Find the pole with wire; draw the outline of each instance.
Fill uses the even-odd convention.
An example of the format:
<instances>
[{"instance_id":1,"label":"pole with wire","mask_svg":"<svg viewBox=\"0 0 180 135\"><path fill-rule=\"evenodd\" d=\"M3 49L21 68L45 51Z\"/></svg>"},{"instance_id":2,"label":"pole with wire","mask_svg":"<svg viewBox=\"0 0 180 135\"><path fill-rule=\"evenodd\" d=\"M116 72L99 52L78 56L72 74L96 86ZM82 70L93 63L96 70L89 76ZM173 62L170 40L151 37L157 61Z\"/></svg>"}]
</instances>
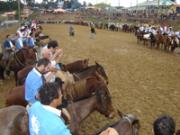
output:
<instances>
[{"instance_id":1,"label":"pole with wire","mask_svg":"<svg viewBox=\"0 0 180 135\"><path fill-rule=\"evenodd\" d=\"M21 22L20 11L20 0L16 0L18 1L18 15L19 27L21 26Z\"/></svg>"}]
</instances>

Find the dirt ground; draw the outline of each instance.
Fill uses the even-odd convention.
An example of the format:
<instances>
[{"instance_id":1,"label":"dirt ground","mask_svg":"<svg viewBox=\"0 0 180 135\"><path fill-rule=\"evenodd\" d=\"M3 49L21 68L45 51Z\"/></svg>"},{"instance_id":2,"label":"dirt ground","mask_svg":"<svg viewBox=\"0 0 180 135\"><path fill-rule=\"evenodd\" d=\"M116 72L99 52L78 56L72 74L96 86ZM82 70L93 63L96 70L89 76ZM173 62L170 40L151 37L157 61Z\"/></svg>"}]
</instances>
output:
<instances>
[{"instance_id":1,"label":"dirt ground","mask_svg":"<svg viewBox=\"0 0 180 135\"><path fill-rule=\"evenodd\" d=\"M90 64L92 64L96 61L103 65L109 77L109 84L108 86L112 95L112 99L114 107L125 113L130 113L136 115L140 120L141 127L140 132L141 135L151 135L152 123L159 115L166 114L172 115L176 121L177 129L180 129L180 82L180 57L175 56L175 55L158 50L147 48L141 44L137 44L135 36L133 34L118 32L112 32L101 30L97 30L97 35L95 39L90 39L90 30L88 27L78 26L74 26L75 30L75 37L68 37L68 25L43 25L44 33L48 35L53 39L57 40L64 51L64 55L61 62L67 63L86 58L90 58ZM118 116L111 120L108 119L98 113L92 113L81 125L81 131L82 135L90 135L100 128L117 120ZM3 86L0 86L1 93L0 96L0 106L3 107L4 99L8 89L14 86L13 79L9 80L6 80Z\"/></svg>"}]
</instances>

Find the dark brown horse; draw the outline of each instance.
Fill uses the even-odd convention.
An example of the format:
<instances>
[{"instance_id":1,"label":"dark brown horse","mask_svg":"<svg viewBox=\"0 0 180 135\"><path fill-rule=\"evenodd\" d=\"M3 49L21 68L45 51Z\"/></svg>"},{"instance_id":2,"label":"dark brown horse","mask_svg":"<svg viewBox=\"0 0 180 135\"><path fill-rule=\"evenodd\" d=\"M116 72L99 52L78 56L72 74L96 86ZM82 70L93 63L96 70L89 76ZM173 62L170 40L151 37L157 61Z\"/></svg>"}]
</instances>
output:
<instances>
[{"instance_id":1,"label":"dark brown horse","mask_svg":"<svg viewBox=\"0 0 180 135\"><path fill-rule=\"evenodd\" d=\"M23 85L28 74L33 68L35 66L32 65L31 65L24 67L24 68L19 71L18 70L17 77L17 86L22 85Z\"/></svg>"},{"instance_id":2,"label":"dark brown horse","mask_svg":"<svg viewBox=\"0 0 180 135\"><path fill-rule=\"evenodd\" d=\"M122 118L118 121L111 125L105 127L101 129L93 135L98 135L103 131L107 129L109 127L114 128L117 132L120 135L137 135L139 134L138 131L140 127L139 120L138 118L133 115L124 115L126 116L121 116Z\"/></svg>"},{"instance_id":3,"label":"dark brown horse","mask_svg":"<svg viewBox=\"0 0 180 135\"><path fill-rule=\"evenodd\" d=\"M97 111L106 116L107 117L112 118L114 115L114 110L112 108L111 98L108 92L104 90L103 86L101 86L95 91L95 95L91 97L71 104L69 104L67 108L70 113L71 117L70 127L71 131L77 135L79 134L79 127L81 122L90 115L93 111Z\"/></svg>"},{"instance_id":4,"label":"dark brown horse","mask_svg":"<svg viewBox=\"0 0 180 135\"><path fill-rule=\"evenodd\" d=\"M23 48L18 51L19 52L14 53L13 58L10 63L10 65L9 70L14 72L15 76L15 80L17 84L17 72L22 69L26 66L30 64L33 64L36 60L36 51L35 53L34 49L26 47L27 48ZM2 70L0 74L1 75L3 74L4 70ZM1 78L3 78L2 76ZM5 67L4 68L5 70Z\"/></svg>"},{"instance_id":5,"label":"dark brown horse","mask_svg":"<svg viewBox=\"0 0 180 135\"><path fill-rule=\"evenodd\" d=\"M79 72L88 67L89 59L85 59L83 60L79 60L69 64L65 64L67 65L63 64L61 65L62 71L69 71L71 73Z\"/></svg>"},{"instance_id":6,"label":"dark brown horse","mask_svg":"<svg viewBox=\"0 0 180 135\"><path fill-rule=\"evenodd\" d=\"M20 105L25 107L27 104L26 100L25 99L25 90L24 86L20 86L16 87L9 91L9 92L6 98L6 103L5 101L6 106L16 105Z\"/></svg>"},{"instance_id":7,"label":"dark brown horse","mask_svg":"<svg viewBox=\"0 0 180 135\"><path fill-rule=\"evenodd\" d=\"M28 135L29 131L27 124L28 124L28 120L26 112L26 108L25 108L21 106L12 106L8 107L0 109L0 134L3 135ZM17 117L21 116L20 119ZM26 117L25 115L26 113Z\"/></svg>"},{"instance_id":8,"label":"dark brown horse","mask_svg":"<svg viewBox=\"0 0 180 135\"><path fill-rule=\"evenodd\" d=\"M157 48L156 46L157 49L161 48L161 44L163 47L164 41L163 35L159 32L161 31L157 31L157 35L155 36L156 42Z\"/></svg>"},{"instance_id":9,"label":"dark brown horse","mask_svg":"<svg viewBox=\"0 0 180 135\"><path fill-rule=\"evenodd\" d=\"M111 104L111 98L108 92L103 90L103 87L96 90L96 91L92 97L85 99L82 100L74 103L70 103L67 108L67 109L70 113L71 116L70 127L71 132L75 133L77 135L79 134L79 127L81 122L90 115L93 111L97 111L106 116L107 117L112 118L114 112L113 112ZM9 109L9 115L7 111L3 111L3 115L1 115L1 110L0 113L0 126L2 120L6 122L4 126L4 130L1 126L0 129L0 134L2 131L3 135L7 132L7 133L11 131L11 133L24 133L20 135L28 135L28 123L26 110L24 107L20 107L18 108L14 106L9 107L7 108L17 108L17 113L11 109ZM12 128L5 128L5 126L9 125L10 124ZM9 135L13 135L11 134L6 134ZM7 112L7 117L6 115Z\"/></svg>"}]
</instances>

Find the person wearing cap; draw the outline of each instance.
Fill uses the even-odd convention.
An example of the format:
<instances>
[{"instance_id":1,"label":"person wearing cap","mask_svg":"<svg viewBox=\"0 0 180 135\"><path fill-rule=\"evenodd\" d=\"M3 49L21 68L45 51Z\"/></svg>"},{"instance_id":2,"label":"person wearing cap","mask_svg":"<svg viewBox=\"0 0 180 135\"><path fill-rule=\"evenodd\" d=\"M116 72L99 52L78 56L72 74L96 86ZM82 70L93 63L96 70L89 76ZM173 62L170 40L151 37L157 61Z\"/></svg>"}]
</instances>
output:
<instances>
[{"instance_id":1,"label":"person wearing cap","mask_svg":"<svg viewBox=\"0 0 180 135\"><path fill-rule=\"evenodd\" d=\"M174 30L173 32L172 27L169 27L168 31L167 32L168 36L170 36L174 35Z\"/></svg>"}]
</instances>

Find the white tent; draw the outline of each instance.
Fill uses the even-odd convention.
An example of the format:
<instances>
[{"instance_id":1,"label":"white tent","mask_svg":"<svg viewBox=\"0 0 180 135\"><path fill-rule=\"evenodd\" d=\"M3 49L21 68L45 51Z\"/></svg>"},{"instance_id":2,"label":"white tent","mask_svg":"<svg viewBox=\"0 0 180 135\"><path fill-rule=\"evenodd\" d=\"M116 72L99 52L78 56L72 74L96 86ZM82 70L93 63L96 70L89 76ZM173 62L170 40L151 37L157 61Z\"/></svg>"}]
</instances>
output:
<instances>
[{"instance_id":1,"label":"white tent","mask_svg":"<svg viewBox=\"0 0 180 135\"><path fill-rule=\"evenodd\" d=\"M67 11L61 8L56 8L58 9L54 9L53 12L54 13L65 13Z\"/></svg>"}]
</instances>

